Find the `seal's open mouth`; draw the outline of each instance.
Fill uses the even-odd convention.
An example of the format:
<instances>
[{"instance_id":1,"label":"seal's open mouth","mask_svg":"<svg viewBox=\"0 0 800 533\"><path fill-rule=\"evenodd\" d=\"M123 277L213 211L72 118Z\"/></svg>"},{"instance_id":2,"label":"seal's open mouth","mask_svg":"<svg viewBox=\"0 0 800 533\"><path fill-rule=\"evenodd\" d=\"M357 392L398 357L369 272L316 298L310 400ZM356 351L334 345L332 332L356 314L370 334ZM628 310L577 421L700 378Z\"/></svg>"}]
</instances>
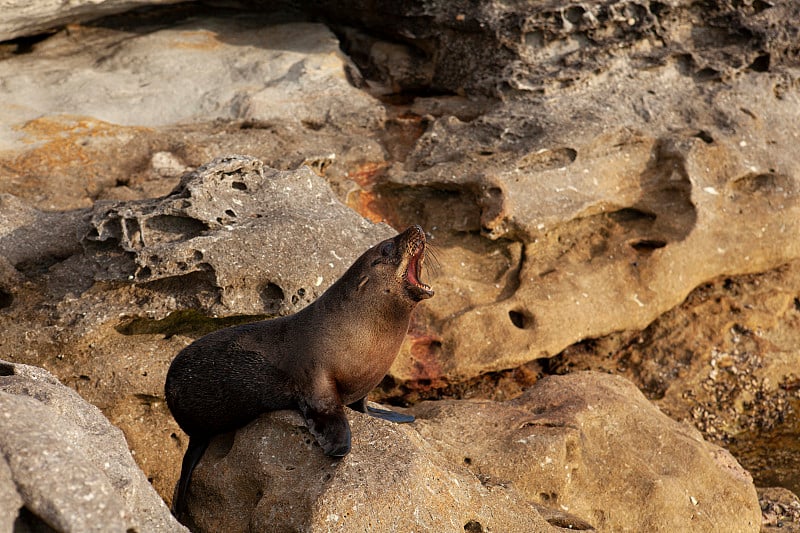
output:
<instances>
[{"instance_id":1,"label":"seal's open mouth","mask_svg":"<svg viewBox=\"0 0 800 533\"><path fill-rule=\"evenodd\" d=\"M429 285L422 282L420 278L425 257L425 244L423 235L423 240L415 242L414 250L410 255L406 266L405 279L416 291L420 298L428 298L433 296L434 292Z\"/></svg>"}]
</instances>

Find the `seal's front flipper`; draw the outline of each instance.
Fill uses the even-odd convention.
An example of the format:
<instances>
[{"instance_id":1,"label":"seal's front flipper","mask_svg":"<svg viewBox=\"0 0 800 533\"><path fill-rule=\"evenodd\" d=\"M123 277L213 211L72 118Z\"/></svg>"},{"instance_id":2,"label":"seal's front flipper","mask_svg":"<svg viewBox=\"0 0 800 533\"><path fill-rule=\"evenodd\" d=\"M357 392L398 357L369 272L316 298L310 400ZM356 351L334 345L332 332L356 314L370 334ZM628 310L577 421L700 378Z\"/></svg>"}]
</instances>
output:
<instances>
[{"instance_id":1,"label":"seal's front flipper","mask_svg":"<svg viewBox=\"0 0 800 533\"><path fill-rule=\"evenodd\" d=\"M374 417L397 423L409 423L415 420L415 416L398 413L388 410L372 407L367 404L366 398L361 399L348 405L353 410L367 414Z\"/></svg>"},{"instance_id":2,"label":"seal's front flipper","mask_svg":"<svg viewBox=\"0 0 800 533\"><path fill-rule=\"evenodd\" d=\"M348 454L351 448L351 432L349 424L343 409L339 404L313 406L301 400L300 409L305 418L309 430L323 449L325 454L334 457L342 457Z\"/></svg>"},{"instance_id":3,"label":"seal's front flipper","mask_svg":"<svg viewBox=\"0 0 800 533\"><path fill-rule=\"evenodd\" d=\"M172 511L175 517L180 519L185 512L186 500L186 495L193 471L206 450L210 442L210 438L203 436L190 437L189 442L182 463L182 467L180 477L176 488L176 492L172 507Z\"/></svg>"}]
</instances>

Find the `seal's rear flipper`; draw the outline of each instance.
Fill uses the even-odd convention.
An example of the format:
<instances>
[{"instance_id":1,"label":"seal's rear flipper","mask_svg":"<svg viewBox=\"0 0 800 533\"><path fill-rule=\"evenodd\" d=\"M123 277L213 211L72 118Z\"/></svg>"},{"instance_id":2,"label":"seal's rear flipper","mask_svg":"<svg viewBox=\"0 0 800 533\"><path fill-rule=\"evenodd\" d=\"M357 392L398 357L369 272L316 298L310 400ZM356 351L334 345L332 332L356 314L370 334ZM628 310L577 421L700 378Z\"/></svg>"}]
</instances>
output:
<instances>
[{"instance_id":1,"label":"seal's rear flipper","mask_svg":"<svg viewBox=\"0 0 800 533\"><path fill-rule=\"evenodd\" d=\"M180 518L184 514L186 502L185 500L192 473L210 443L210 438L205 436L190 436L189 443L182 462L182 467L180 477L177 486L172 508L172 512L175 517Z\"/></svg>"},{"instance_id":2,"label":"seal's rear flipper","mask_svg":"<svg viewBox=\"0 0 800 533\"><path fill-rule=\"evenodd\" d=\"M397 423L409 423L415 420L415 416L403 414L388 410L372 407L367 404L366 398L361 399L348 405L353 410L367 414L374 417Z\"/></svg>"},{"instance_id":3,"label":"seal's rear flipper","mask_svg":"<svg viewBox=\"0 0 800 533\"><path fill-rule=\"evenodd\" d=\"M323 449L325 454L334 457L342 457L348 454L351 448L351 430L343 409L338 403L322 406L312 406L302 400L299 407L305 418L309 430Z\"/></svg>"}]
</instances>

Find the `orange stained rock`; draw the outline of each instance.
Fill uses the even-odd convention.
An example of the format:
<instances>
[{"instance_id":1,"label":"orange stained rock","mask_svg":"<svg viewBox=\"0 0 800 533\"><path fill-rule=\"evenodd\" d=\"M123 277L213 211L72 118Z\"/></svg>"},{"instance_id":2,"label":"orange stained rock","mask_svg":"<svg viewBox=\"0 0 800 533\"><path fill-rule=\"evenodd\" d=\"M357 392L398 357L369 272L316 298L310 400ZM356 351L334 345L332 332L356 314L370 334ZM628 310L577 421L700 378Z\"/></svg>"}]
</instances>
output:
<instances>
[{"instance_id":1,"label":"orange stained rock","mask_svg":"<svg viewBox=\"0 0 800 533\"><path fill-rule=\"evenodd\" d=\"M84 116L63 115L41 117L27 122L16 129L26 134L22 141L31 145L31 149L21 154L12 155L3 163L6 168L22 175L41 173L52 174L60 168L76 166L90 166L94 158L92 152L100 148L92 146L93 141L109 139L118 139L126 132L132 134L147 130L146 128L121 126Z\"/></svg>"}]
</instances>

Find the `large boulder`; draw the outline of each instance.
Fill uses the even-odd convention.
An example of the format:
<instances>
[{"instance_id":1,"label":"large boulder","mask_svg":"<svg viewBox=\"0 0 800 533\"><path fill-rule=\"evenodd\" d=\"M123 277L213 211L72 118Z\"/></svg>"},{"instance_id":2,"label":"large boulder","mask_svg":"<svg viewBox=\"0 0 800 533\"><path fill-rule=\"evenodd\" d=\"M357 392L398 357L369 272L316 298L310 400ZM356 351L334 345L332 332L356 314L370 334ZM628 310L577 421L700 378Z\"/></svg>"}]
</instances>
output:
<instances>
[{"instance_id":1,"label":"large boulder","mask_svg":"<svg viewBox=\"0 0 800 533\"><path fill-rule=\"evenodd\" d=\"M265 415L240 431L215 438L194 473L188 497L188 524L197 531L268 529L318 531L349 531L375 528L385 524L401 530L424 529L443 531L551 531L547 524L573 529L595 528L600 531L759 531L762 515L751 477L726 450L705 442L696 430L663 416L629 381L598 372L543 379L518 399L505 403L482 401L425 402L412 410L419 418L414 424L397 425L352 412L353 452L340 461L325 457L296 414L282 411Z\"/></svg>"},{"instance_id":2,"label":"large boulder","mask_svg":"<svg viewBox=\"0 0 800 533\"><path fill-rule=\"evenodd\" d=\"M0 502L0 528L4 531L26 531L95 532L124 531L174 532L187 531L174 518L134 461L122 432L111 424L96 407L90 405L44 370L30 366L0 361Z\"/></svg>"}]
</instances>

